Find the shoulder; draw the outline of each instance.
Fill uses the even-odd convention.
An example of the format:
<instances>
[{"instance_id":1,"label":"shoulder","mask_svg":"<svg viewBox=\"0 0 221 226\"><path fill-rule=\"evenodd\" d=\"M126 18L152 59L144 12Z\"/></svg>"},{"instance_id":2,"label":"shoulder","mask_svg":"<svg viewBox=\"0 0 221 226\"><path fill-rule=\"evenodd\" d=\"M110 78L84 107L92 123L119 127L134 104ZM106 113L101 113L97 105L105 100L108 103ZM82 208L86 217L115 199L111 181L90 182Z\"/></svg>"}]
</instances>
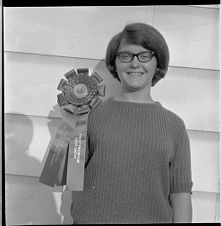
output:
<instances>
[{"instance_id":1,"label":"shoulder","mask_svg":"<svg viewBox=\"0 0 221 226\"><path fill-rule=\"evenodd\" d=\"M109 103L109 99L105 99L107 100L102 100L96 107L91 110L91 114L97 113L102 111L106 109L108 107Z\"/></svg>"},{"instance_id":2,"label":"shoulder","mask_svg":"<svg viewBox=\"0 0 221 226\"><path fill-rule=\"evenodd\" d=\"M105 99L107 100L103 100L94 108L92 108L89 114L89 119L99 118L100 116L104 114L105 111L108 111L109 101L109 99Z\"/></svg>"},{"instance_id":3,"label":"shoulder","mask_svg":"<svg viewBox=\"0 0 221 226\"><path fill-rule=\"evenodd\" d=\"M163 106L161 106L162 115L163 114L164 114L168 120L174 127L175 128L178 130L186 130L186 126L184 121L176 112L172 111L169 109Z\"/></svg>"},{"instance_id":4,"label":"shoulder","mask_svg":"<svg viewBox=\"0 0 221 226\"><path fill-rule=\"evenodd\" d=\"M162 111L164 111L164 115L165 113L168 117L168 128L169 126L171 130L172 128L172 133L174 137L175 141L176 147L181 147L182 144L183 146L183 147L187 148L187 151L190 144L189 140L189 136L187 130L184 120L176 113L164 107L161 108L163 108Z\"/></svg>"}]
</instances>

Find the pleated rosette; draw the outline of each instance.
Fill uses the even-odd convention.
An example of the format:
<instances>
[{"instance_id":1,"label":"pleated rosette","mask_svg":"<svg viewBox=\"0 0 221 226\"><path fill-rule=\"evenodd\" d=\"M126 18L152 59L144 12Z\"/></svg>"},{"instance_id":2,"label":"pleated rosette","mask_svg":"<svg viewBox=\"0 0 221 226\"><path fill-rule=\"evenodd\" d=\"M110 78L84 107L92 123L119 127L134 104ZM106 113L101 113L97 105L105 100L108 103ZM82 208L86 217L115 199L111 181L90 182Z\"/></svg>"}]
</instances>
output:
<instances>
[{"instance_id":1,"label":"pleated rosette","mask_svg":"<svg viewBox=\"0 0 221 226\"><path fill-rule=\"evenodd\" d=\"M98 96L105 96L105 85L98 85L103 80L96 72L90 76L88 75L89 71L88 69L77 69L77 73L74 69L65 74L68 81L62 79L57 89L62 91L62 93L58 95L58 104L61 106L68 105L63 109L71 113L79 114L83 114L96 106L102 101Z\"/></svg>"}]
</instances>

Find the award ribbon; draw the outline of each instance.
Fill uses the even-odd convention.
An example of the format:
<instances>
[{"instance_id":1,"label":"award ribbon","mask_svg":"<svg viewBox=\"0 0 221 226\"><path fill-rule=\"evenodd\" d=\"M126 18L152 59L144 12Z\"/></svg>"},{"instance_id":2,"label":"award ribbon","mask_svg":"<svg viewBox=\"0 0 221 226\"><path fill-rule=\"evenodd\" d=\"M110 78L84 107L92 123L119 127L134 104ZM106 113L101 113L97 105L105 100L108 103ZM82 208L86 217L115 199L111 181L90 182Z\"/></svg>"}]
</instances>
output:
<instances>
[{"instance_id":1,"label":"award ribbon","mask_svg":"<svg viewBox=\"0 0 221 226\"><path fill-rule=\"evenodd\" d=\"M91 110L101 103L102 99L98 96L104 96L106 87L105 85L98 85L104 80L95 72L90 77L88 68L81 68L76 71L73 69L65 74L67 81L62 78L57 88L63 92L57 96L62 115L62 120L51 145L47 159L43 169L39 181L50 186L67 184L68 189L72 191L83 191L84 176L85 156L87 137L87 126L88 116Z\"/></svg>"}]
</instances>

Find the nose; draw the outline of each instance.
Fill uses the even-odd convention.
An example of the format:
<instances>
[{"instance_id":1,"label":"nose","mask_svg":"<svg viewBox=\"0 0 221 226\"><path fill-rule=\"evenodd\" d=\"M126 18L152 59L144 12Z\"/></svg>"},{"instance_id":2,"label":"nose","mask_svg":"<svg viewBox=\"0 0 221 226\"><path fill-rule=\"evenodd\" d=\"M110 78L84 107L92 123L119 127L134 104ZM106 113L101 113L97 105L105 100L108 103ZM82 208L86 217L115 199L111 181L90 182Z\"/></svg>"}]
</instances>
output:
<instances>
[{"instance_id":1,"label":"nose","mask_svg":"<svg viewBox=\"0 0 221 226\"><path fill-rule=\"evenodd\" d=\"M133 60L131 62L130 66L134 68L136 68L140 66L140 63L137 57L138 56L134 56Z\"/></svg>"}]
</instances>

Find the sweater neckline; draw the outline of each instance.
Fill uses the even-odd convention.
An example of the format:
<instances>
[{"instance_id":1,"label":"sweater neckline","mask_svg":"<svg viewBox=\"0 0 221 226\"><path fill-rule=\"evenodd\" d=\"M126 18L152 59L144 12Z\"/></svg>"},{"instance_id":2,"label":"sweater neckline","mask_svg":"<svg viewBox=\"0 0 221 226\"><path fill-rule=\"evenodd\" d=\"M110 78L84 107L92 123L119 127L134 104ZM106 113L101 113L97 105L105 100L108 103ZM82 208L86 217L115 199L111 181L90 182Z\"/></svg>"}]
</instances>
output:
<instances>
[{"instance_id":1,"label":"sweater neckline","mask_svg":"<svg viewBox=\"0 0 221 226\"><path fill-rule=\"evenodd\" d=\"M136 106L134 105L139 106L151 106L149 107L154 106L162 106L160 102L156 101L152 103L147 103L135 102L129 101L117 100L113 98L115 97L109 97L108 100L109 101L113 103L124 105L129 105L127 106L131 105L132 107L132 105Z\"/></svg>"}]
</instances>

